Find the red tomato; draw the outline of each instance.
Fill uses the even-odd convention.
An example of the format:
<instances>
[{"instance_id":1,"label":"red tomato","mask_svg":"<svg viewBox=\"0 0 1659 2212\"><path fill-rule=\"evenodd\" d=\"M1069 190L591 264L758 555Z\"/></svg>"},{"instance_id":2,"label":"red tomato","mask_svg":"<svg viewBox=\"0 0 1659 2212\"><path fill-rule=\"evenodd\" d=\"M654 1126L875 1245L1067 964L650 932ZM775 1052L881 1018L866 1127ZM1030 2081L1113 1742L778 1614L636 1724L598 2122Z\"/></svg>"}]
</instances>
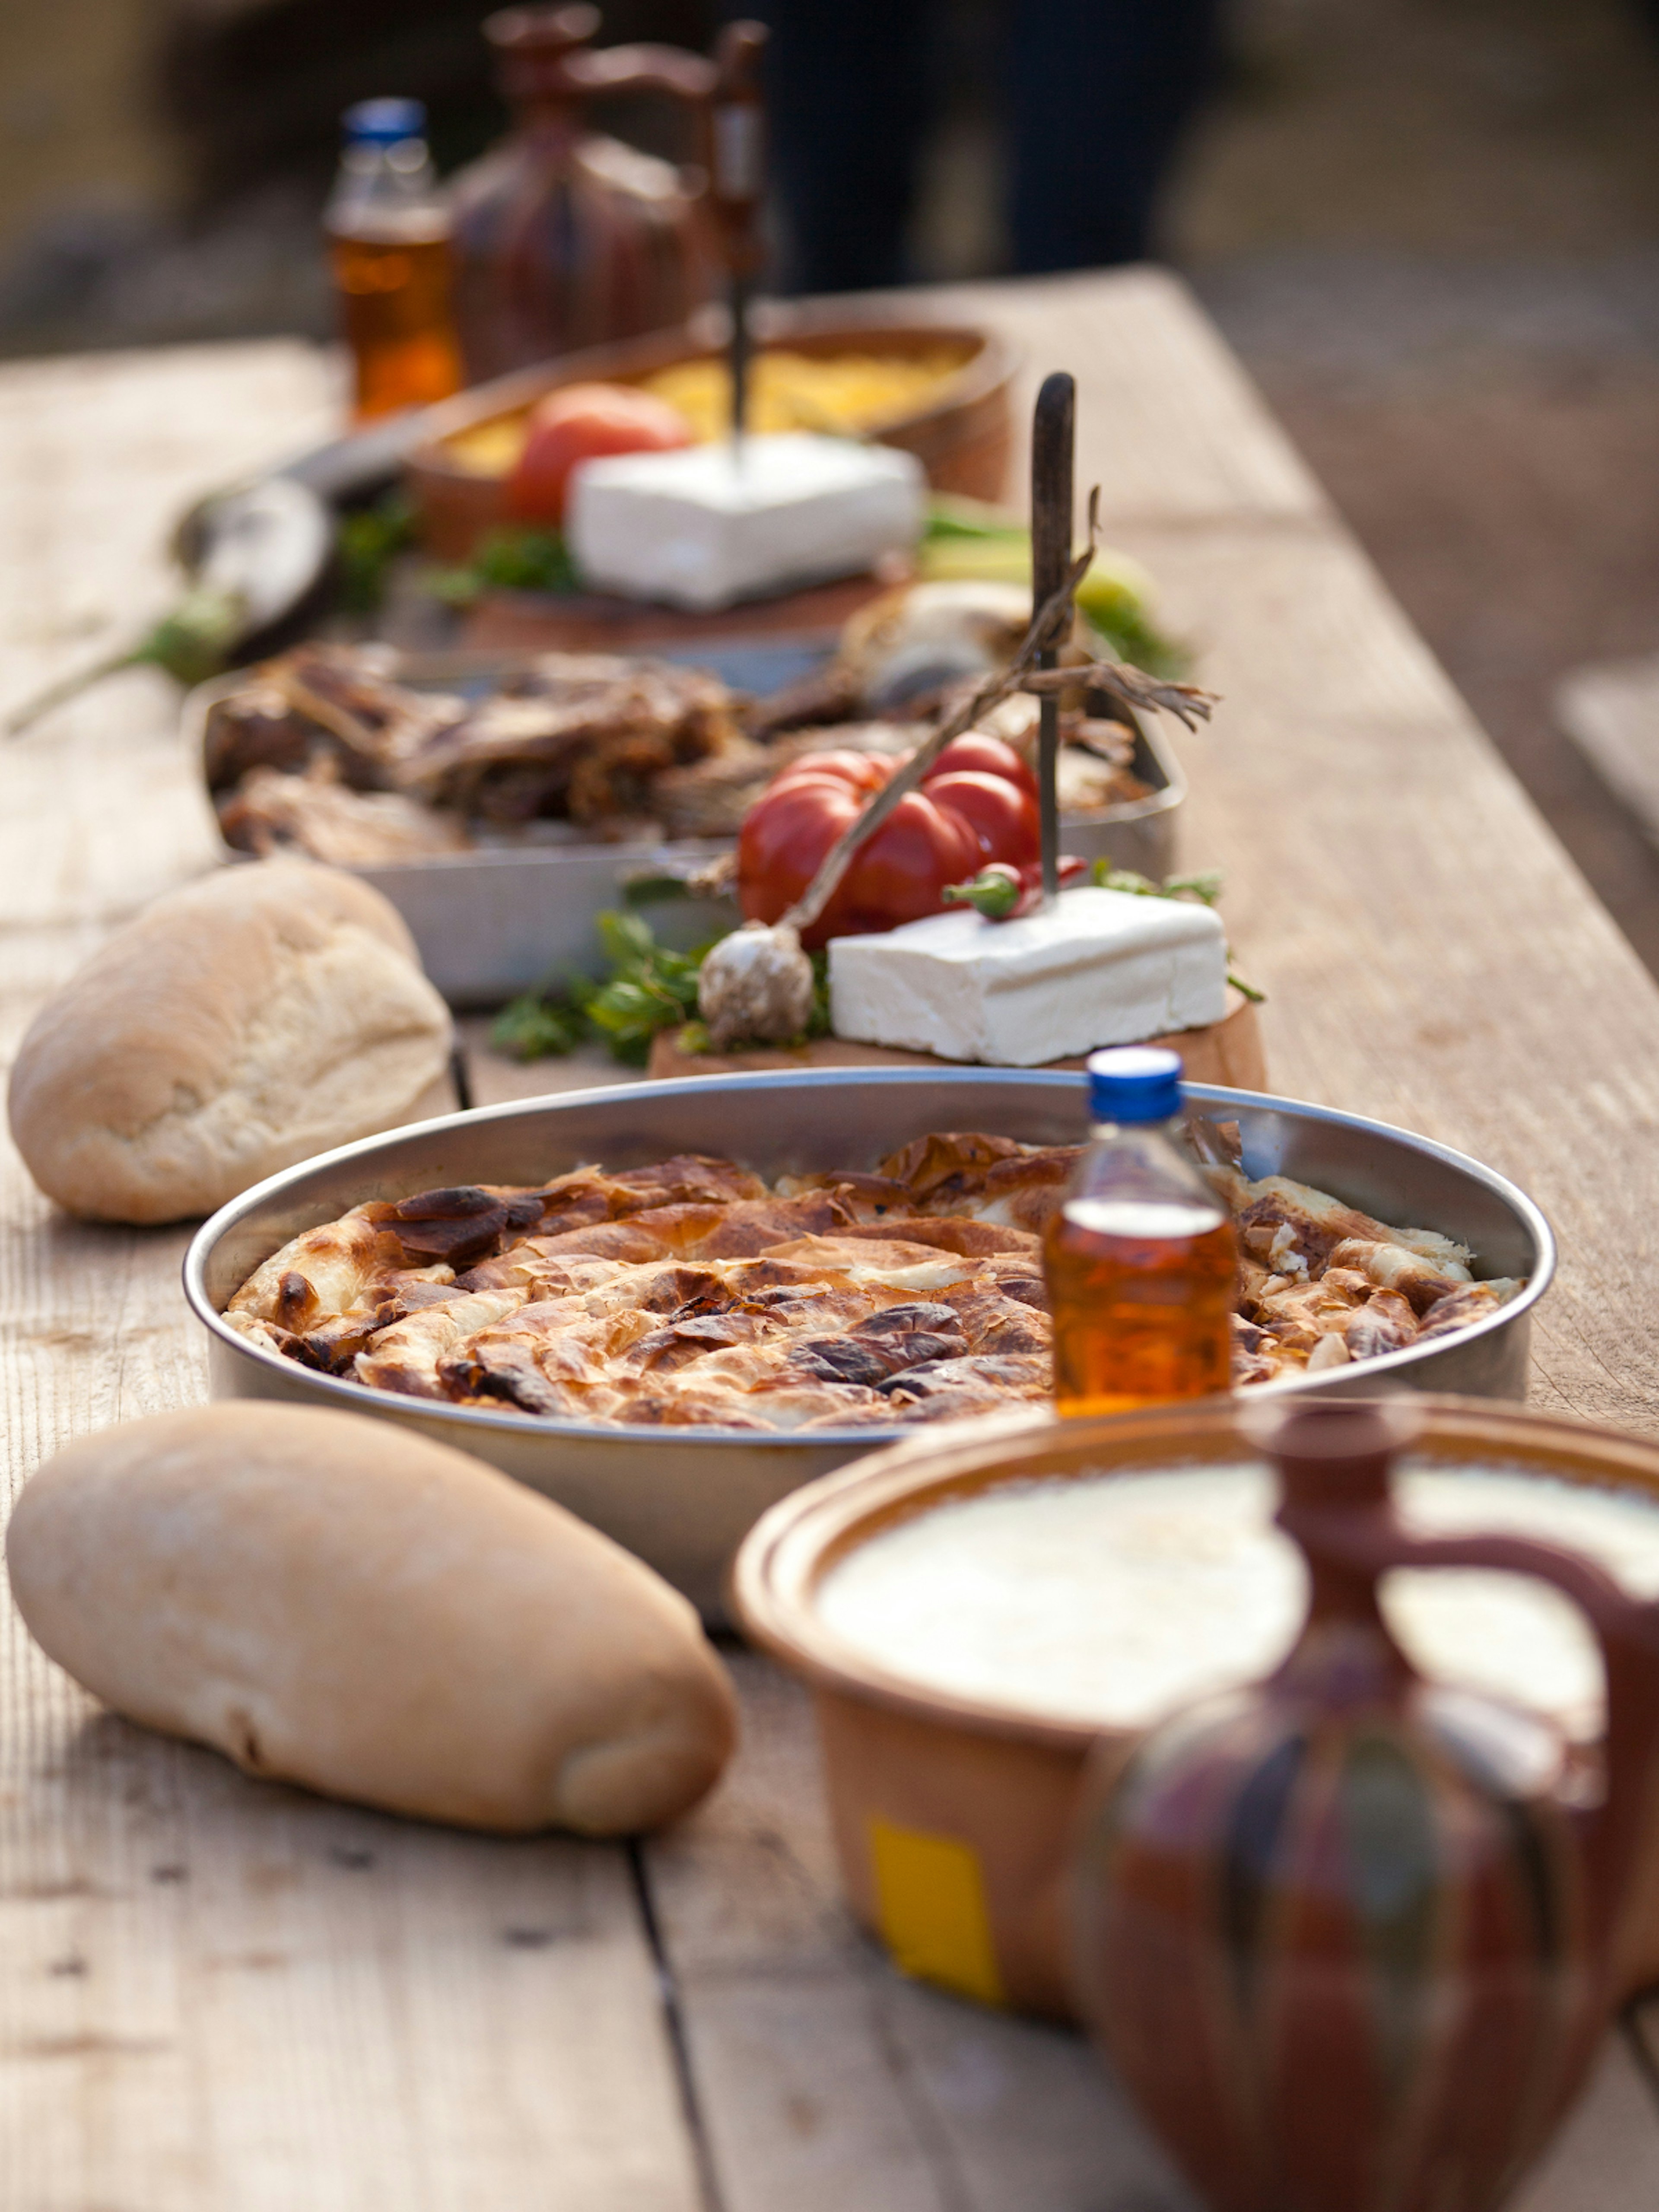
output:
<instances>
[{"instance_id":1,"label":"red tomato","mask_svg":"<svg viewBox=\"0 0 1659 2212\"><path fill-rule=\"evenodd\" d=\"M841 784L856 793L860 803L890 780L895 766L894 760L878 756L840 750L805 756L781 772L767 788L768 797L800 784L821 784L827 781Z\"/></svg>"},{"instance_id":2,"label":"red tomato","mask_svg":"<svg viewBox=\"0 0 1659 2212\"><path fill-rule=\"evenodd\" d=\"M678 410L650 394L623 386L588 383L568 386L550 394L531 412L526 444L506 483L506 511L516 520L557 526L562 522L570 474L578 465L594 458L638 452L679 449L693 442L690 427Z\"/></svg>"},{"instance_id":3,"label":"red tomato","mask_svg":"<svg viewBox=\"0 0 1659 2212\"><path fill-rule=\"evenodd\" d=\"M976 873L982 857L973 826L952 810L936 804L925 787L905 795L874 836L860 848L816 929L804 936L803 943L826 942L832 936L882 931L940 911L944 886Z\"/></svg>"},{"instance_id":4,"label":"red tomato","mask_svg":"<svg viewBox=\"0 0 1659 2212\"><path fill-rule=\"evenodd\" d=\"M976 770L962 770L947 775L926 778L921 788L932 801L962 816L977 834L981 861L1000 860L1019 869L1039 857L1041 848L1040 816L1036 799L1018 786L995 775Z\"/></svg>"},{"instance_id":5,"label":"red tomato","mask_svg":"<svg viewBox=\"0 0 1659 2212\"><path fill-rule=\"evenodd\" d=\"M857 854L823 915L803 935L803 944L814 950L835 936L878 932L943 910L945 887L972 878L988 859L1021 866L1036 856L1039 844L1037 809L1024 761L998 739L971 738L952 743L917 790L907 794ZM745 918L775 921L804 891L835 842L856 817L871 793L887 783L898 763L878 757L839 750L804 757L781 773L749 810L738 842L738 893Z\"/></svg>"},{"instance_id":6,"label":"red tomato","mask_svg":"<svg viewBox=\"0 0 1659 2212\"><path fill-rule=\"evenodd\" d=\"M946 745L924 781L930 785L936 778L961 770L980 770L1011 781L1035 799L1038 795L1036 776L1020 753L1000 738L981 732L969 732Z\"/></svg>"}]
</instances>

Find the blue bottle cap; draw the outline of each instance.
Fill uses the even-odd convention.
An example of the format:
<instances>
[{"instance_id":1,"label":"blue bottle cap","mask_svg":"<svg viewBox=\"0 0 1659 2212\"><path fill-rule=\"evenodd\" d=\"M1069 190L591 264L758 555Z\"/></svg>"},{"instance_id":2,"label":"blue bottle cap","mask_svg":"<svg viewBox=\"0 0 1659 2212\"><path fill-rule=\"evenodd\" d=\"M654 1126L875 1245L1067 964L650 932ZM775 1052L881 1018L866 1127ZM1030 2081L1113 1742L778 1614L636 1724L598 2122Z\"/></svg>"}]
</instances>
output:
<instances>
[{"instance_id":1,"label":"blue bottle cap","mask_svg":"<svg viewBox=\"0 0 1659 2212\"><path fill-rule=\"evenodd\" d=\"M1173 1050L1146 1047L1122 1047L1095 1052L1086 1061L1091 1117L1095 1121L1133 1125L1168 1121L1182 1111L1182 1060Z\"/></svg>"},{"instance_id":2,"label":"blue bottle cap","mask_svg":"<svg viewBox=\"0 0 1659 2212\"><path fill-rule=\"evenodd\" d=\"M388 145L424 137L427 112L423 102L406 98L377 98L356 103L343 113L343 127L348 138L356 143Z\"/></svg>"}]
</instances>

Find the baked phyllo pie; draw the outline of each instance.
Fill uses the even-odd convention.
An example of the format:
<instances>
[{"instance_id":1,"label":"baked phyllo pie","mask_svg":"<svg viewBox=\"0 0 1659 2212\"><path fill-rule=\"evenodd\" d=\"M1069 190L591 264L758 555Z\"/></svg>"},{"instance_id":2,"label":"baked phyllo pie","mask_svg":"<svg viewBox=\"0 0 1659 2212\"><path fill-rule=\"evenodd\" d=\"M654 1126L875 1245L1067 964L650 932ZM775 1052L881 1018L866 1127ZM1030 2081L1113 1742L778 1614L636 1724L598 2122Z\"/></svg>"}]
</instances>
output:
<instances>
[{"instance_id":1,"label":"baked phyllo pie","mask_svg":"<svg viewBox=\"0 0 1659 2212\"><path fill-rule=\"evenodd\" d=\"M1049 1395L1051 1350L1039 1238L1070 1177L1078 1148L1029 1146L984 1133L936 1133L915 1140L876 1165L765 1182L731 1161L688 1155L614 1172L584 1165L538 1187L461 1186L367 1204L285 1244L236 1291L224 1318L244 1337L309 1367L392 1393L587 1424L799 1432L953 1418ZM1283 1176L1252 1182L1234 1167L1209 1170L1235 1214L1243 1256L1233 1370L1241 1386L1370 1358L1480 1319L1523 1287L1517 1280L1475 1282L1468 1249L1431 1231L1395 1229Z\"/></svg>"}]
</instances>

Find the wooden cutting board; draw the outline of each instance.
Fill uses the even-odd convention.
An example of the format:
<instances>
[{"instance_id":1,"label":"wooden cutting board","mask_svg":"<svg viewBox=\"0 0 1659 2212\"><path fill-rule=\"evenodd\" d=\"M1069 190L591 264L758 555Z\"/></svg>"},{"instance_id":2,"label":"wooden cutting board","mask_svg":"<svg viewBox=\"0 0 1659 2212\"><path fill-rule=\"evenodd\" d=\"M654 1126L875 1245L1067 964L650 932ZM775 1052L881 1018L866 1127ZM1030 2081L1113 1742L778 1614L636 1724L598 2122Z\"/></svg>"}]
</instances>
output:
<instances>
[{"instance_id":1,"label":"wooden cutting board","mask_svg":"<svg viewBox=\"0 0 1659 2212\"><path fill-rule=\"evenodd\" d=\"M561 595L499 589L484 592L466 616L459 642L469 650L519 651L626 652L659 647L714 645L757 637L823 636L832 642L850 616L902 580L903 568L892 573L866 574L705 613L588 592Z\"/></svg>"},{"instance_id":2,"label":"wooden cutting board","mask_svg":"<svg viewBox=\"0 0 1659 2212\"><path fill-rule=\"evenodd\" d=\"M657 1079L782 1069L860 1066L928 1066L944 1068L963 1065L926 1054L854 1042L831 1036L817 1039L798 1048L763 1048L725 1053L690 1054L680 1048L681 1030L660 1032L653 1041L647 1073ZM1188 1080L1254 1091L1267 1089L1267 1068L1255 1005L1229 986L1228 1011L1220 1023L1144 1042L1179 1052ZM1082 1070L1085 1060L1077 1056L1048 1064L1054 1068Z\"/></svg>"}]
</instances>

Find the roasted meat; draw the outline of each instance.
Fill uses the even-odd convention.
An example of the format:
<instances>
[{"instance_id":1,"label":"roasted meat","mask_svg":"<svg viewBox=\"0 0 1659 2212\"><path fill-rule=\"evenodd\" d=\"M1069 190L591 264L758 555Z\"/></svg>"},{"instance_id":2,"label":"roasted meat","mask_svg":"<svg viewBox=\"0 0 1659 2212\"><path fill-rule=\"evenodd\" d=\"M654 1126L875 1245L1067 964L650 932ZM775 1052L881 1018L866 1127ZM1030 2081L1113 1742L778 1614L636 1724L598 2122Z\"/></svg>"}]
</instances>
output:
<instances>
[{"instance_id":1,"label":"roasted meat","mask_svg":"<svg viewBox=\"0 0 1659 2212\"><path fill-rule=\"evenodd\" d=\"M258 852L289 845L349 866L422 856L465 843L465 817L511 825L545 817L570 820L602 836L625 824L641 833L659 834L653 793L659 776L753 749L738 733L733 696L713 675L667 663L598 654L545 654L498 687L477 698L420 690L394 680L395 659L379 648L307 645L264 665L244 690L210 711L206 743L207 776L230 841Z\"/></svg>"},{"instance_id":2,"label":"roasted meat","mask_svg":"<svg viewBox=\"0 0 1659 2212\"><path fill-rule=\"evenodd\" d=\"M216 802L222 834L229 847L262 857L295 851L328 864L348 867L380 866L451 854L469 848L472 842L463 823L396 793L356 791L343 781L332 762L316 760L302 773L282 773L270 767L254 768Z\"/></svg>"}]
</instances>

